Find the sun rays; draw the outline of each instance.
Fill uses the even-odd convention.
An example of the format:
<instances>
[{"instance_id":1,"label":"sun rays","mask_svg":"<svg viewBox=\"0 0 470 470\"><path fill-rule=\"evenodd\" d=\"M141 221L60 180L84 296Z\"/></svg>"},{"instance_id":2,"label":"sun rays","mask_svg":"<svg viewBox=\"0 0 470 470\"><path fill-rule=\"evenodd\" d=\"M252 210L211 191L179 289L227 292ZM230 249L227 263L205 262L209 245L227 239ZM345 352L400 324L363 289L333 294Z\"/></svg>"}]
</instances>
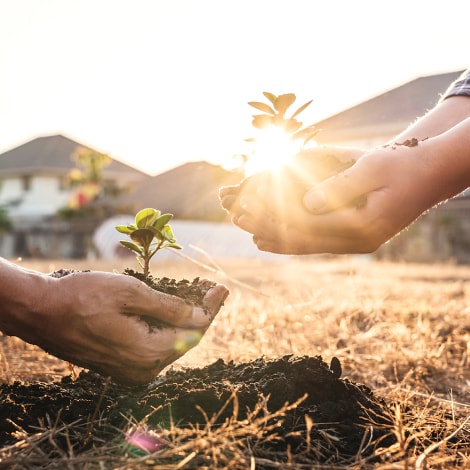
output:
<instances>
[{"instance_id":1,"label":"sun rays","mask_svg":"<svg viewBox=\"0 0 470 470\"><path fill-rule=\"evenodd\" d=\"M279 170L283 165L288 163L301 149L301 142L297 140L292 140L291 136L276 126L271 126L263 130L256 140L252 155L248 160L245 166L245 172L247 176L252 175L258 172L269 170Z\"/></svg>"}]
</instances>

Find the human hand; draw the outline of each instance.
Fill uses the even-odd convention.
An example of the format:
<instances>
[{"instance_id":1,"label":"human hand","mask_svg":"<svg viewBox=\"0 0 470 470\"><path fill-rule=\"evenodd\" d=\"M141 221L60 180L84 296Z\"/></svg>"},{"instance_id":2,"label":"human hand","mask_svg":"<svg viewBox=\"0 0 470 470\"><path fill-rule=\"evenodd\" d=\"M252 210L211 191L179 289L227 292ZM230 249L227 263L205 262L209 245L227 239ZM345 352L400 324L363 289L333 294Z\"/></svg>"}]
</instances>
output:
<instances>
[{"instance_id":1,"label":"human hand","mask_svg":"<svg viewBox=\"0 0 470 470\"><path fill-rule=\"evenodd\" d=\"M290 211L301 205L303 196L308 189L329 177L351 166L366 151L362 149L344 147L322 146L302 151L294 156L290 162L275 170L263 171L246 178L239 184L220 188L219 195L222 205L232 216L236 220L243 210L239 203L253 199L265 204L264 211L269 212L270 216L281 222L287 222L291 217Z\"/></svg>"},{"instance_id":2,"label":"human hand","mask_svg":"<svg viewBox=\"0 0 470 470\"><path fill-rule=\"evenodd\" d=\"M260 250L286 254L343 253L365 253L374 251L417 218L421 214L441 200L445 191L441 165L436 164L436 157L427 140L415 147L391 146L377 149L365 154L346 170L318 184L306 193L303 199L304 207L294 206L281 223L271 214L267 215L265 202L255 197L245 198L241 194L231 219L243 229L253 234L255 243ZM352 203L362 196L362 204L358 205Z\"/></svg>"},{"instance_id":3,"label":"human hand","mask_svg":"<svg viewBox=\"0 0 470 470\"><path fill-rule=\"evenodd\" d=\"M205 294L202 307L187 304L183 299L156 291L131 276L101 272L75 272L56 279L51 277L47 280L48 286L41 309L31 318L30 333L26 339L60 358L80 366L92 369L123 383L140 384L149 382L166 366L173 362L198 343L223 304L229 292L225 286L205 280L199 282ZM164 323L161 327L151 326L145 321L145 317L152 318Z\"/></svg>"}]
</instances>

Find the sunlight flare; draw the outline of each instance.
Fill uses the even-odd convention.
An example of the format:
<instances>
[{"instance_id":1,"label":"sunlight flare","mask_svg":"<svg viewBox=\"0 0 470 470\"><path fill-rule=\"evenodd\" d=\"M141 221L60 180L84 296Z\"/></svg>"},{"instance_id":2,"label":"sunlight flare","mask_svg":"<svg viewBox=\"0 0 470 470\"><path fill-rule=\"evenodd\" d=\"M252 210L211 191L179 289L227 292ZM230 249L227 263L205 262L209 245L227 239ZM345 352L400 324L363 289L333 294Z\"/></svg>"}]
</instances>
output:
<instances>
[{"instance_id":1,"label":"sunlight flare","mask_svg":"<svg viewBox=\"0 0 470 470\"><path fill-rule=\"evenodd\" d=\"M292 140L291 136L281 129L275 126L271 126L262 130L256 140L254 150L253 148L252 157L246 162L245 173L248 176L261 171L278 169L283 165L289 162L300 150L302 146L302 142L298 140Z\"/></svg>"}]
</instances>

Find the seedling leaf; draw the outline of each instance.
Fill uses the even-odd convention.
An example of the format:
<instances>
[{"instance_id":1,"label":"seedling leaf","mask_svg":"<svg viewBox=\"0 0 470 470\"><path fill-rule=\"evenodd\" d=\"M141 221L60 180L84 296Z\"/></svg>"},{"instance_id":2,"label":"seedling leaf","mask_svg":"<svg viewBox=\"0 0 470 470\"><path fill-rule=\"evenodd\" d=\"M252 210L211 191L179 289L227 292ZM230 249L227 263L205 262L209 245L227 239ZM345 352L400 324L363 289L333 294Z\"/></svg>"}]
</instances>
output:
<instances>
[{"instance_id":1,"label":"seedling leaf","mask_svg":"<svg viewBox=\"0 0 470 470\"><path fill-rule=\"evenodd\" d=\"M125 225L119 225L115 227L117 231L124 234L128 234L132 233L135 229L135 226Z\"/></svg>"},{"instance_id":2,"label":"seedling leaf","mask_svg":"<svg viewBox=\"0 0 470 470\"><path fill-rule=\"evenodd\" d=\"M139 228L145 228L153 224L156 218L160 217L160 211L150 208L140 210L135 217L135 225Z\"/></svg>"},{"instance_id":3,"label":"seedling leaf","mask_svg":"<svg viewBox=\"0 0 470 470\"><path fill-rule=\"evenodd\" d=\"M177 249L182 249L182 246L176 243L170 243L165 246L165 247Z\"/></svg>"},{"instance_id":4,"label":"seedling leaf","mask_svg":"<svg viewBox=\"0 0 470 470\"><path fill-rule=\"evenodd\" d=\"M248 102L249 105L261 111L273 116L276 114L275 110L273 109L268 105L264 103L260 102Z\"/></svg>"},{"instance_id":5,"label":"seedling leaf","mask_svg":"<svg viewBox=\"0 0 470 470\"><path fill-rule=\"evenodd\" d=\"M271 125L273 125L275 117L264 114L259 114L261 115L254 115L253 118L252 124L255 128L262 129L263 129Z\"/></svg>"},{"instance_id":6,"label":"seedling leaf","mask_svg":"<svg viewBox=\"0 0 470 470\"><path fill-rule=\"evenodd\" d=\"M147 208L139 211L135 217L135 224L121 225L115 227L118 232L128 235L132 241L124 240L120 241L121 245L136 253L137 262L142 267L144 276L147 277L149 273L149 267L151 258L162 249L169 248L181 249L181 245L177 244L172 230L168 222L172 219L173 215L167 213L162 215L160 211L152 208Z\"/></svg>"},{"instance_id":7,"label":"seedling leaf","mask_svg":"<svg viewBox=\"0 0 470 470\"><path fill-rule=\"evenodd\" d=\"M152 227L157 230L161 230L173 217L173 214L167 214L169 213L159 216L153 224Z\"/></svg>"},{"instance_id":8,"label":"seedling leaf","mask_svg":"<svg viewBox=\"0 0 470 470\"><path fill-rule=\"evenodd\" d=\"M141 254L142 248L131 242L125 240L121 240L120 243L123 246L133 251L139 255Z\"/></svg>"},{"instance_id":9,"label":"seedling leaf","mask_svg":"<svg viewBox=\"0 0 470 470\"><path fill-rule=\"evenodd\" d=\"M294 103L296 99L296 95L292 93L288 93L288 94L279 95L274 104L274 106L276 110L279 114L282 117L290 106Z\"/></svg>"},{"instance_id":10,"label":"seedling leaf","mask_svg":"<svg viewBox=\"0 0 470 470\"><path fill-rule=\"evenodd\" d=\"M136 230L130 234L131 239L138 245L139 245L145 248L149 246L152 242L154 235L152 231L148 229L140 229Z\"/></svg>"},{"instance_id":11,"label":"seedling leaf","mask_svg":"<svg viewBox=\"0 0 470 470\"><path fill-rule=\"evenodd\" d=\"M292 118L294 118L308 107L313 101L314 100L310 100L310 101L306 103L299 108L295 112L291 117Z\"/></svg>"},{"instance_id":12,"label":"seedling leaf","mask_svg":"<svg viewBox=\"0 0 470 470\"><path fill-rule=\"evenodd\" d=\"M268 92L263 92L263 95L274 105L277 99L277 96L272 93Z\"/></svg>"},{"instance_id":13,"label":"seedling leaf","mask_svg":"<svg viewBox=\"0 0 470 470\"><path fill-rule=\"evenodd\" d=\"M162 228L161 233L163 237L164 238L168 241L173 243L174 242L176 241L172 230L170 226L168 225L166 225L166 226Z\"/></svg>"}]
</instances>

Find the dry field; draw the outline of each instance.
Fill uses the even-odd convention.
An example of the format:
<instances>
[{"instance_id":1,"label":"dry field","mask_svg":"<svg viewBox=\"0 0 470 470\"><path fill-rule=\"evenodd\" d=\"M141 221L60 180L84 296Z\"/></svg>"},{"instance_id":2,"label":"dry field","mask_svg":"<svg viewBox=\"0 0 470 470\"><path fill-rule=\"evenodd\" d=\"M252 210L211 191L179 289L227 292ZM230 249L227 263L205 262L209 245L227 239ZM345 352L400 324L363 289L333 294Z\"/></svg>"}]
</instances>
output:
<instances>
[{"instance_id":1,"label":"dry field","mask_svg":"<svg viewBox=\"0 0 470 470\"><path fill-rule=\"evenodd\" d=\"M365 384L390 404L394 413L394 426L390 429L397 443L369 459L358 458L343 465L322 464L314 468L371 468L390 469L423 468L470 468L470 340L470 267L449 264L433 265L395 264L371 261L364 257L344 257L340 258L306 257L278 261L240 260L221 260L201 265L185 260L153 265L154 275L181 278L205 277L227 284L231 293L220 313L199 345L175 363L174 367L190 366L202 367L220 358L226 361L246 362L260 357L275 358L287 354L321 356L328 362L334 355L341 360L344 377ZM27 382L59 380L70 372L66 364L15 338L0 337L1 382L11 383L16 380ZM122 456L122 461L109 466L103 452L100 458L95 449L88 460L85 453L77 465L76 455L68 463L63 454L60 463L45 459L36 468L147 468L163 469L192 468L179 453L174 463L159 463L158 458ZM118 270L134 262L130 259L113 262L76 261L22 261L24 266L46 272L60 268ZM312 468L295 464L278 466L273 462L262 462L250 459L249 448L239 451L238 462L245 460L245 465L230 464L231 468ZM18 447L0 450L0 468L29 468L18 463ZM200 429L201 441L193 437L194 448L186 448L186 457L198 452L199 446L209 436ZM223 449L223 435L215 445ZM25 439L24 450L33 444Z\"/></svg>"}]
</instances>

